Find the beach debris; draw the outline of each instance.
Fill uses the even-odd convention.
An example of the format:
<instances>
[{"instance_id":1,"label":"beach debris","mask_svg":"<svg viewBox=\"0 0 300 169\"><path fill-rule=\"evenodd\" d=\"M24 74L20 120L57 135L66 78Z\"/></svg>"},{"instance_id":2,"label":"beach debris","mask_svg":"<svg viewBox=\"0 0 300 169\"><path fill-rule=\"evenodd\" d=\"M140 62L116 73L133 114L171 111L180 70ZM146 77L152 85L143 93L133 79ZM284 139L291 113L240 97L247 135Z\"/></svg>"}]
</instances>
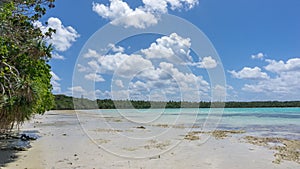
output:
<instances>
[{"instance_id":1,"label":"beach debris","mask_svg":"<svg viewBox=\"0 0 300 169\"><path fill-rule=\"evenodd\" d=\"M165 128L170 128L171 126L167 124L157 124L152 126Z\"/></svg>"},{"instance_id":2,"label":"beach debris","mask_svg":"<svg viewBox=\"0 0 300 169\"><path fill-rule=\"evenodd\" d=\"M190 132L184 136L184 139L193 141L194 140L198 140L201 138L197 135L202 134L209 134L215 138L218 139L226 139L224 138L229 137L230 134L241 134L246 132L243 130L215 130L213 131L194 131Z\"/></svg>"},{"instance_id":3,"label":"beach debris","mask_svg":"<svg viewBox=\"0 0 300 169\"><path fill-rule=\"evenodd\" d=\"M30 148L31 148L30 144L29 146L14 146L13 149L19 151L26 151Z\"/></svg>"},{"instance_id":4,"label":"beach debris","mask_svg":"<svg viewBox=\"0 0 300 169\"><path fill-rule=\"evenodd\" d=\"M178 124L180 125L173 125L172 128L183 129L188 128L186 127L182 124Z\"/></svg>"},{"instance_id":5,"label":"beach debris","mask_svg":"<svg viewBox=\"0 0 300 169\"><path fill-rule=\"evenodd\" d=\"M171 142L169 140L158 142L160 141L155 140L151 140L147 142L149 142L149 144L144 146L145 149L158 149L163 150L170 145L171 145Z\"/></svg>"},{"instance_id":6,"label":"beach debris","mask_svg":"<svg viewBox=\"0 0 300 169\"><path fill-rule=\"evenodd\" d=\"M0 150L8 151L12 150L19 151L27 151L30 147L31 149L30 141L35 140L39 137L38 136L32 133L23 133L21 134L12 132L12 133L1 134L0 137Z\"/></svg>"},{"instance_id":7,"label":"beach debris","mask_svg":"<svg viewBox=\"0 0 300 169\"><path fill-rule=\"evenodd\" d=\"M300 164L300 140L291 140L283 138L260 137L248 136L244 137L244 138L248 143L259 146L263 146L268 148L272 150L276 150L277 151L274 155L275 158L277 158L273 161L272 162L276 164L280 164L283 160L289 161L293 161L299 164Z\"/></svg>"},{"instance_id":8,"label":"beach debris","mask_svg":"<svg viewBox=\"0 0 300 169\"><path fill-rule=\"evenodd\" d=\"M10 157L11 159L15 159L19 157L16 155L11 155Z\"/></svg>"},{"instance_id":9,"label":"beach debris","mask_svg":"<svg viewBox=\"0 0 300 169\"><path fill-rule=\"evenodd\" d=\"M184 138L186 140L194 141L195 140L200 140L200 137L197 135L200 133L196 132L190 132L186 134Z\"/></svg>"},{"instance_id":10,"label":"beach debris","mask_svg":"<svg viewBox=\"0 0 300 169\"><path fill-rule=\"evenodd\" d=\"M228 135L230 134L242 134L246 132L243 130L216 130L211 132L210 132L212 136L216 138L217 139L223 139L230 136Z\"/></svg>"},{"instance_id":11,"label":"beach debris","mask_svg":"<svg viewBox=\"0 0 300 169\"><path fill-rule=\"evenodd\" d=\"M139 148L133 147L124 147L123 150L128 151L135 151Z\"/></svg>"},{"instance_id":12,"label":"beach debris","mask_svg":"<svg viewBox=\"0 0 300 169\"><path fill-rule=\"evenodd\" d=\"M123 130L115 129L110 129L98 128L100 129L96 129L92 131L99 132L105 132L112 133L119 132L123 132Z\"/></svg>"},{"instance_id":13,"label":"beach debris","mask_svg":"<svg viewBox=\"0 0 300 169\"><path fill-rule=\"evenodd\" d=\"M102 139L98 139L95 141L99 144L105 144L110 142L112 140Z\"/></svg>"},{"instance_id":14,"label":"beach debris","mask_svg":"<svg viewBox=\"0 0 300 169\"><path fill-rule=\"evenodd\" d=\"M61 163L65 161L63 160L58 160L57 163Z\"/></svg>"},{"instance_id":15,"label":"beach debris","mask_svg":"<svg viewBox=\"0 0 300 169\"><path fill-rule=\"evenodd\" d=\"M156 156L154 156L149 158L150 160L155 159L160 159L160 155Z\"/></svg>"},{"instance_id":16,"label":"beach debris","mask_svg":"<svg viewBox=\"0 0 300 169\"><path fill-rule=\"evenodd\" d=\"M198 125L194 125L190 128L202 128L202 126Z\"/></svg>"},{"instance_id":17,"label":"beach debris","mask_svg":"<svg viewBox=\"0 0 300 169\"><path fill-rule=\"evenodd\" d=\"M187 128L182 124L177 125L165 124L154 124L156 125L151 125L155 127L168 128L175 128L182 129Z\"/></svg>"},{"instance_id":18,"label":"beach debris","mask_svg":"<svg viewBox=\"0 0 300 169\"><path fill-rule=\"evenodd\" d=\"M147 129L143 126L137 126L139 127L135 127L138 129Z\"/></svg>"},{"instance_id":19,"label":"beach debris","mask_svg":"<svg viewBox=\"0 0 300 169\"><path fill-rule=\"evenodd\" d=\"M120 119L114 119L113 122L122 122L122 120Z\"/></svg>"},{"instance_id":20,"label":"beach debris","mask_svg":"<svg viewBox=\"0 0 300 169\"><path fill-rule=\"evenodd\" d=\"M21 134L20 139L23 141L35 140L38 138L36 136L24 134Z\"/></svg>"},{"instance_id":21,"label":"beach debris","mask_svg":"<svg viewBox=\"0 0 300 169\"><path fill-rule=\"evenodd\" d=\"M189 134L185 136L184 139L192 141L197 140L201 139L200 138L199 136L191 135L190 136Z\"/></svg>"},{"instance_id":22,"label":"beach debris","mask_svg":"<svg viewBox=\"0 0 300 169\"><path fill-rule=\"evenodd\" d=\"M135 131L131 129L127 129L127 130L124 131L126 132L133 132Z\"/></svg>"}]
</instances>

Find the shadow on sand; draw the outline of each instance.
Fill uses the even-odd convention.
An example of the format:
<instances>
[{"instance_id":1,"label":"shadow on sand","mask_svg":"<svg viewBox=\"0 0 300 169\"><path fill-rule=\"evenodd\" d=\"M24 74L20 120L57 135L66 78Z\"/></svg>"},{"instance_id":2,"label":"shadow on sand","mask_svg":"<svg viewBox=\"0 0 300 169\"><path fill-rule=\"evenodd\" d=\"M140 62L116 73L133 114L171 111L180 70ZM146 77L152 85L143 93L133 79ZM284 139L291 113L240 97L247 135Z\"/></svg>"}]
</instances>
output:
<instances>
[{"instance_id":1,"label":"shadow on sand","mask_svg":"<svg viewBox=\"0 0 300 169\"><path fill-rule=\"evenodd\" d=\"M24 131L21 133L16 133L12 132L10 133L0 134L0 167L4 167L6 164L14 161L17 160L18 156L17 153L20 151L27 151L30 147L31 149L30 141L35 140L38 138L38 134L37 136L38 131L32 130L34 131Z\"/></svg>"}]
</instances>

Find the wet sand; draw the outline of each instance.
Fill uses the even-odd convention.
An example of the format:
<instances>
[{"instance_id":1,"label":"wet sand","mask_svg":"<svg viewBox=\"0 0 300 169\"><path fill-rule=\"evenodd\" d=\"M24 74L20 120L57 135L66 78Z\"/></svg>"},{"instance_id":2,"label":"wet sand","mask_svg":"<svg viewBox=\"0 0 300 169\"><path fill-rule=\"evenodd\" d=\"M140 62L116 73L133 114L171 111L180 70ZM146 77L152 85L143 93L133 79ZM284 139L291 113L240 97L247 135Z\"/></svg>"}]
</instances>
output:
<instances>
[{"instance_id":1,"label":"wet sand","mask_svg":"<svg viewBox=\"0 0 300 169\"><path fill-rule=\"evenodd\" d=\"M51 111L42 116L38 116L23 126L21 130L27 131L34 130L38 130L41 137L37 140L31 143L32 147L27 151L22 151L17 153L18 158L2 167L12 169L51 169L70 168L74 169L83 168L108 169L106 168L119 169L129 168L136 169L150 169L155 168L176 169L189 168L222 169L226 168L237 169L241 168L246 169L261 168L268 169L293 169L300 168L299 159L299 142L283 139L274 140L249 136L243 131L202 131L198 128L188 129L183 126L170 126L166 124L152 125L142 125L129 122L119 117L99 116L91 114L79 113L79 119L74 111ZM292 154L291 158L285 158L284 152Z\"/></svg>"}]
</instances>

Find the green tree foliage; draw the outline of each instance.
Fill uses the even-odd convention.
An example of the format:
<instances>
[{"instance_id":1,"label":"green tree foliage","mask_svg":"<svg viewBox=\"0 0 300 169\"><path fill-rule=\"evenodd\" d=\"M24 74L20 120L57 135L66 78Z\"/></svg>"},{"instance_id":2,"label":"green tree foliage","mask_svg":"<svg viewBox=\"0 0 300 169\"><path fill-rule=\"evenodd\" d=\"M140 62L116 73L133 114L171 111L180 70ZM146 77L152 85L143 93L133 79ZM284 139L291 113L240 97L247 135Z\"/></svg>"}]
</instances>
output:
<instances>
[{"instance_id":1,"label":"green tree foliage","mask_svg":"<svg viewBox=\"0 0 300 169\"><path fill-rule=\"evenodd\" d=\"M54 0L1 0L0 3L0 83L0 133L11 128L15 125L19 125L34 114L41 114L52 108L54 101L51 92L52 87L50 83L51 76L50 71L50 67L47 63L51 57L52 46L46 44L45 39L50 37L55 30L49 29L49 31L44 33L38 28L34 26L34 22L41 18L46 13L46 9L48 6L52 9Z\"/></svg>"},{"instance_id":2,"label":"green tree foliage","mask_svg":"<svg viewBox=\"0 0 300 169\"><path fill-rule=\"evenodd\" d=\"M58 110L72 110L74 109L73 98L69 96L61 95L55 95L55 107L54 105L53 109Z\"/></svg>"},{"instance_id":3,"label":"green tree foliage","mask_svg":"<svg viewBox=\"0 0 300 169\"><path fill-rule=\"evenodd\" d=\"M208 108L212 107L217 108L217 107L234 108L254 108L261 107L259 108L266 107L300 107L300 101L283 101L281 102L277 101L243 102L224 102L226 103L218 102L179 102L175 101L161 102L153 102L137 100L126 101L122 100L116 101L110 99L98 100L95 101L86 99L78 98L74 98L69 96L61 95L55 95L55 102L56 106L52 109L61 110L73 110L74 108L74 102L80 106L75 106L77 110L78 109L115 109L117 104L117 108L123 109L130 108L142 109L157 108ZM97 101L98 107L93 104Z\"/></svg>"}]
</instances>

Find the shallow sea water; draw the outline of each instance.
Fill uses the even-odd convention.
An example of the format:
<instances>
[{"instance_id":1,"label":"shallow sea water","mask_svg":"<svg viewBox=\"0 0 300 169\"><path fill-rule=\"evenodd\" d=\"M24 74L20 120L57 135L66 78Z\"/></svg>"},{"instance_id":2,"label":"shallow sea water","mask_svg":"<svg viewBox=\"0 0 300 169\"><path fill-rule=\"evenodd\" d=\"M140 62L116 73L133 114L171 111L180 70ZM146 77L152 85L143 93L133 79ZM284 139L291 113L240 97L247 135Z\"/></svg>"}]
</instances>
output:
<instances>
[{"instance_id":1,"label":"shallow sea water","mask_svg":"<svg viewBox=\"0 0 300 169\"><path fill-rule=\"evenodd\" d=\"M190 128L198 128L204 131L219 130L245 130L249 134L257 136L272 137L280 137L300 140L300 108L230 108L220 109L216 108L212 109L193 109L142 109L144 110L133 109L100 110L85 110L84 112L97 114L104 117L113 117L123 119L135 125L157 125L166 124L174 126L184 126Z\"/></svg>"}]
</instances>

